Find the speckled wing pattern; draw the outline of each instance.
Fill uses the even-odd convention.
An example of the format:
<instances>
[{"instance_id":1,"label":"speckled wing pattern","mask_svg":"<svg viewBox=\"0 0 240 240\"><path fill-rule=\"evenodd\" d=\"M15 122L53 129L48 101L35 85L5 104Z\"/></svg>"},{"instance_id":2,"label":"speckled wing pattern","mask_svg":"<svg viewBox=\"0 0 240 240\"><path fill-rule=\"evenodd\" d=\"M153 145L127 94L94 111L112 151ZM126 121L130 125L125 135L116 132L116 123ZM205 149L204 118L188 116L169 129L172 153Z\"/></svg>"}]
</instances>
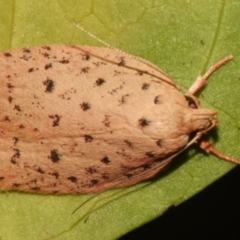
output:
<instances>
[{"instance_id":1,"label":"speckled wing pattern","mask_svg":"<svg viewBox=\"0 0 240 240\"><path fill-rule=\"evenodd\" d=\"M0 102L0 130L1 134L0 143L0 188L5 189L12 189L30 192L67 194L74 194L92 192L100 192L108 188L127 186L146 179L154 175L166 166L177 153L187 145L189 138L189 133L183 126L183 120L188 104L185 98L168 76L154 65L113 49L82 46L52 45L10 51L0 54Z\"/></svg>"}]
</instances>

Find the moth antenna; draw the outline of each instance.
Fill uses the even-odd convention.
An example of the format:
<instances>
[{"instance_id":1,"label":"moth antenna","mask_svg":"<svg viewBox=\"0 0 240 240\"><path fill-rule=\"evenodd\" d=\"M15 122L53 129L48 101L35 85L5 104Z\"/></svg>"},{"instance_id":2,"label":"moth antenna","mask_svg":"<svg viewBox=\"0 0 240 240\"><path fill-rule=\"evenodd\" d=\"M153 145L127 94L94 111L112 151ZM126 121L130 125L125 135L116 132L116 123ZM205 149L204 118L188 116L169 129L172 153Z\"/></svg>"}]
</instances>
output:
<instances>
[{"instance_id":1,"label":"moth antenna","mask_svg":"<svg viewBox=\"0 0 240 240\"><path fill-rule=\"evenodd\" d=\"M67 20L71 23L77 28L88 35L89 36L101 43L107 47L115 50L120 52L133 58L136 58L138 60L142 60L138 58L139 57L133 56L127 53L122 50L117 48L110 44L99 38L95 35L92 33L88 31L82 26L79 24L78 24L71 20L67 17L65 16ZM142 62L144 62L143 60Z\"/></svg>"},{"instance_id":2,"label":"moth antenna","mask_svg":"<svg viewBox=\"0 0 240 240\"><path fill-rule=\"evenodd\" d=\"M154 65L148 62L143 60L137 56L134 56L128 53L127 53L120 49L115 47L112 45L99 38L90 32L88 31L83 27L79 24L78 24L71 20L67 17L65 15L65 18L77 28L88 35L89 36L101 43L107 47L115 50L123 54L141 62L154 69L154 70L161 71L161 73L167 76L168 78L168 75L160 69ZM165 82L169 83L169 84L174 86L179 89L181 89L177 84L173 83L171 83L165 80ZM153 74L146 72L147 73L151 75Z\"/></svg>"},{"instance_id":3,"label":"moth antenna","mask_svg":"<svg viewBox=\"0 0 240 240\"><path fill-rule=\"evenodd\" d=\"M231 55L229 55L218 62L209 68L206 73L202 76L199 76L189 89L187 93L188 94L192 94L192 95L199 91L201 89L207 84L207 80L210 76L212 74L218 69L228 62L233 59L233 56Z\"/></svg>"},{"instance_id":4,"label":"moth antenna","mask_svg":"<svg viewBox=\"0 0 240 240\"><path fill-rule=\"evenodd\" d=\"M231 55L228 56L218 62L208 69L208 71L204 74L202 78L204 79L208 79L210 75L214 72L219 68L225 64L229 61L233 59L233 56Z\"/></svg>"},{"instance_id":5,"label":"moth antenna","mask_svg":"<svg viewBox=\"0 0 240 240\"><path fill-rule=\"evenodd\" d=\"M202 149L208 153L212 153L218 157L222 159L235 164L240 165L240 160L238 160L234 158L224 154L218 150L214 148L212 144L206 141L201 141L199 145Z\"/></svg>"},{"instance_id":6,"label":"moth antenna","mask_svg":"<svg viewBox=\"0 0 240 240\"><path fill-rule=\"evenodd\" d=\"M115 50L119 51L123 53L126 53L121 50L113 46L101 39L96 36L90 32L85 29L84 27L79 24L78 24L71 20L69 18L65 16L65 18L77 28L81 30L81 31L85 33L89 36L101 43L107 47L108 47Z\"/></svg>"}]
</instances>

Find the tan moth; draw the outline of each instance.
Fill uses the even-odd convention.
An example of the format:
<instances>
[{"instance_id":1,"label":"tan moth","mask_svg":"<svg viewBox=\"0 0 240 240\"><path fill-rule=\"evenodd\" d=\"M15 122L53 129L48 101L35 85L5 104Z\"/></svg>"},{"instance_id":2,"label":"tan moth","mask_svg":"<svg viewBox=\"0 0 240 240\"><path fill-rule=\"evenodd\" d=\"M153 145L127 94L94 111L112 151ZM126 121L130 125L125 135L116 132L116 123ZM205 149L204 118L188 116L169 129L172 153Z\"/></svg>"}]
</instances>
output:
<instances>
[{"instance_id":1,"label":"tan moth","mask_svg":"<svg viewBox=\"0 0 240 240\"><path fill-rule=\"evenodd\" d=\"M103 48L83 46L51 45L8 51L0 54L0 76L1 86L0 90L1 100L0 125L1 134L0 145L1 156L0 185L1 189L11 189L30 192L66 194L74 194L99 192L112 188L128 186L150 178L163 170L172 161L174 157L194 143L198 143L202 148L215 154L219 157L238 164L237 160L224 155L213 148L211 144L201 141L201 136L217 125L216 111L202 108L197 98L192 95L204 85L206 80L212 72L230 60L231 56L224 59L212 67L203 77L199 77L195 83L185 95L180 92L176 84L162 70L148 62L110 48Z\"/></svg>"}]
</instances>

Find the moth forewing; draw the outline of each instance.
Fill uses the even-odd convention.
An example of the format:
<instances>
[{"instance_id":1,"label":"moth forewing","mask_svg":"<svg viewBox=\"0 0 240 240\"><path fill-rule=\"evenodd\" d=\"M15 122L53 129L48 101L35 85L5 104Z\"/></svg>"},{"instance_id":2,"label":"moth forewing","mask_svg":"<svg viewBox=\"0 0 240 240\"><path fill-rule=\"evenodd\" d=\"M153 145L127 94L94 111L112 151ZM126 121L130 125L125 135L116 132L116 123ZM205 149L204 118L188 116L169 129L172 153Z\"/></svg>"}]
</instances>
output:
<instances>
[{"instance_id":1,"label":"moth forewing","mask_svg":"<svg viewBox=\"0 0 240 240\"><path fill-rule=\"evenodd\" d=\"M11 189L30 192L65 194L72 194L100 192L110 188L128 186L147 179L162 171L172 160L176 156L190 145L198 141L203 133L216 125L212 119L213 111L201 108L195 100L195 107L192 107L171 78L155 66L148 62L113 49L83 46L51 45L8 51L0 55L1 99L0 127L1 133L0 147L1 155L0 185L2 189ZM204 118L198 116L204 114Z\"/></svg>"}]
</instances>

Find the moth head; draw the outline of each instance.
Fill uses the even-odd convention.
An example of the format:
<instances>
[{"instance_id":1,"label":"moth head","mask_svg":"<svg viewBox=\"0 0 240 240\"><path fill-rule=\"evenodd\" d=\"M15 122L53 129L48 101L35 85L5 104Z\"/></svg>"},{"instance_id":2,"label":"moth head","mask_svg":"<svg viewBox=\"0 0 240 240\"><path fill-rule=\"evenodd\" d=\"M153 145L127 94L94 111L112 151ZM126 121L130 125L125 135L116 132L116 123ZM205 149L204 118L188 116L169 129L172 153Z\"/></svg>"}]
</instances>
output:
<instances>
[{"instance_id":1,"label":"moth head","mask_svg":"<svg viewBox=\"0 0 240 240\"><path fill-rule=\"evenodd\" d=\"M217 112L214 110L202 108L198 108L196 109L191 109L190 114L190 118L188 118L188 122L187 124L189 128L190 132L198 132L200 131L204 133L208 131L216 126L218 122L216 118Z\"/></svg>"}]
</instances>

